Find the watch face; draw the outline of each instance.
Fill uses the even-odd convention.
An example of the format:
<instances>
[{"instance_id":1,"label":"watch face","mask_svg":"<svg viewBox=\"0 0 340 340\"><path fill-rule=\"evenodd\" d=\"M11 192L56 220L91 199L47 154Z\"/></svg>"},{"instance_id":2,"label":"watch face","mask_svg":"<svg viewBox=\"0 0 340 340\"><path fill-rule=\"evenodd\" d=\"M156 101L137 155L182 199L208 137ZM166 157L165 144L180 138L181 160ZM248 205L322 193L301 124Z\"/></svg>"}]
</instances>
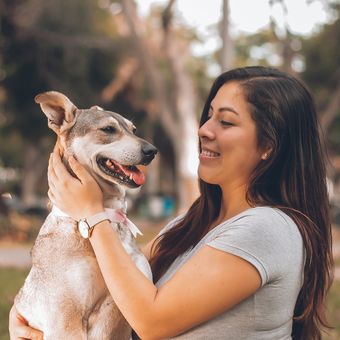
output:
<instances>
[{"instance_id":1,"label":"watch face","mask_svg":"<svg viewBox=\"0 0 340 340\"><path fill-rule=\"evenodd\" d=\"M80 222L79 220L78 227L79 231L82 237L87 238L89 238L89 227L87 223L83 220L81 220Z\"/></svg>"}]
</instances>

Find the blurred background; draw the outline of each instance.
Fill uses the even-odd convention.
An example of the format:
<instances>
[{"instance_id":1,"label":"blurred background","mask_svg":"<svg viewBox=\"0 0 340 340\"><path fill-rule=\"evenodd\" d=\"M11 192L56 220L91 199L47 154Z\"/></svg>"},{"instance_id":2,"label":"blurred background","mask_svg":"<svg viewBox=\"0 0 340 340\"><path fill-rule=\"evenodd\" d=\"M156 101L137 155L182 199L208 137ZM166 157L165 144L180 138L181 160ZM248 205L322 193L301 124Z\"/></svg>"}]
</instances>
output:
<instances>
[{"instance_id":1,"label":"blurred background","mask_svg":"<svg viewBox=\"0 0 340 340\"><path fill-rule=\"evenodd\" d=\"M329 157L328 178L333 223L336 276L328 301L329 319L334 328L324 339L340 339L340 63L340 0L211 0L207 1L187 0L57 0L0 0L0 340L8 338L7 326L9 309L17 291L22 284L30 265L29 251L47 213L47 161L56 139L38 105L34 103L35 94L49 90L56 90L66 94L80 109L96 105L120 113L135 123L138 135L152 142L159 150L158 156L146 169L147 182L141 189L128 191L129 216L145 232L139 243L146 243L173 216L186 209L198 195L196 170L198 162L197 145L198 119L213 79L221 72L237 66L262 65L277 67L303 80L314 93Z\"/></svg>"}]
</instances>

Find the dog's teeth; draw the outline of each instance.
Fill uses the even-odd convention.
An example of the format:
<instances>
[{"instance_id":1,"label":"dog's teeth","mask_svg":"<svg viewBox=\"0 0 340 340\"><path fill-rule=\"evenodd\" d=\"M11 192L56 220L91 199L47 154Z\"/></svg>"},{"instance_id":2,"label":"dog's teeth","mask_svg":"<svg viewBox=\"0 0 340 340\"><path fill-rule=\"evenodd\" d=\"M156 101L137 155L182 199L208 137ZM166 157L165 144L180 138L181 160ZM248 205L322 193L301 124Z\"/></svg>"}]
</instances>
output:
<instances>
[{"instance_id":1,"label":"dog's teeth","mask_svg":"<svg viewBox=\"0 0 340 340\"><path fill-rule=\"evenodd\" d=\"M133 179L132 172L129 177L130 181L131 180Z\"/></svg>"}]
</instances>

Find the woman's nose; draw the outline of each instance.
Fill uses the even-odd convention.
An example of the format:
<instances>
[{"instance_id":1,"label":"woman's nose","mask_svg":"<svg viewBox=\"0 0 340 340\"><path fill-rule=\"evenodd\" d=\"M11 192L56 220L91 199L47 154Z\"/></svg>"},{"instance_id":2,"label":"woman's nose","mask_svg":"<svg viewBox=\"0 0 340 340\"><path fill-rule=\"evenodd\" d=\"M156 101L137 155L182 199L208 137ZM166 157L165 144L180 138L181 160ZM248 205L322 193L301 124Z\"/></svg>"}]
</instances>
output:
<instances>
[{"instance_id":1,"label":"woman's nose","mask_svg":"<svg viewBox=\"0 0 340 340\"><path fill-rule=\"evenodd\" d=\"M214 139L215 135L212 124L211 120L209 119L199 128L198 133L199 138L201 138Z\"/></svg>"}]
</instances>

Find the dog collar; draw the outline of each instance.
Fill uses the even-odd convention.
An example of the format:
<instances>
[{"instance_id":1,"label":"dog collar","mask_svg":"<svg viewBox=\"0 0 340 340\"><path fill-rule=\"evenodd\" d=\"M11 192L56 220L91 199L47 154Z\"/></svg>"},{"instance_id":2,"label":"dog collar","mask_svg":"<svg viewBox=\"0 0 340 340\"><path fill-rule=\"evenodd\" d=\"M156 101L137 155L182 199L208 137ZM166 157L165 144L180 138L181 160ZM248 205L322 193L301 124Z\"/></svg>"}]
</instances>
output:
<instances>
[{"instance_id":1,"label":"dog collar","mask_svg":"<svg viewBox=\"0 0 340 340\"><path fill-rule=\"evenodd\" d=\"M108 214L112 223L122 223L127 226L135 238L139 233L139 235L143 235L141 231L139 229L132 221L128 219L125 213L120 210L108 208L105 208L105 210Z\"/></svg>"},{"instance_id":2,"label":"dog collar","mask_svg":"<svg viewBox=\"0 0 340 340\"><path fill-rule=\"evenodd\" d=\"M139 229L132 221L128 219L125 213L120 210L117 209L105 208L105 210L108 214L110 218L112 224L115 223L121 223L125 225L130 231L135 238L138 234L143 236L143 234ZM53 216L64 217L70 217L65 213L55 206L53 206L51 213Z\"/></svg>"}]
</instances>

